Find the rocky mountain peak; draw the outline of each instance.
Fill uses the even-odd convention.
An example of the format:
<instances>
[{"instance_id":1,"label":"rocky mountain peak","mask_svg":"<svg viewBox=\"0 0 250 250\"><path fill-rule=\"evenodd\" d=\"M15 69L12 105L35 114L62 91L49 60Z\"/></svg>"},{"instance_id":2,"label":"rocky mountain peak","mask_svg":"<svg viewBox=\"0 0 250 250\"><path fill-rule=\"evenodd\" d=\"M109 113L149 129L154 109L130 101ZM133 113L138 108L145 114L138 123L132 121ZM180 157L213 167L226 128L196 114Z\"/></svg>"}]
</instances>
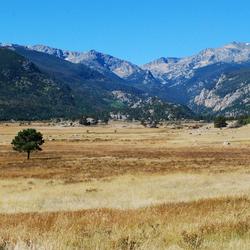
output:
<instances>
[{"instance_id":1,"label":"rocky mountain peak","mask_svg":"<svg viewBox=\"0 0 250 250\"><path fill-rule=\"evenodd\" d=\"M64 58L65 51L64 53L64 51L60 49L54 48L44 45L38 44L39 45L27 46L28 49L33 50L40 52L46 53L47 54L56 56L60 58Z\"/></svg>"},{"instance_id":2,"label":"rocky mountain peak","mask_svg":"<svg viewBox=\"0 0 250 250\"><path fill-rule=\"evenodd\" d=\"M250 60L250 43L245 43L233 42L231 43L219 48L208 48L201 51L197 54L192 56L186 57L180 59L176 58L160 58L147 64L143 65L142 69L147 69L151 71L154 76L159 79L163 82L165 81L186 78L190 78L193 76L194 70L214 64L219 63L238 63L245 62Z\"/></svg>"},{"instance_id":3,"label":"rocky mountain peak","mask_svg":"<svg viewBox=\"0 0 250 250\"><path fill-rule=\"evenodd\" d=\"M144 84L150 82L155 81L155 80L152 74L136 65L132 63L125 60L120 59L104 53L99 52L93 49L87 52L78 52L66 51L45 46L41 45L36 45L34 46L30 46L27 48L38 51L46 53L74 63L78 63L83 64L89 67L97 70L101 73L111 75L113 74L120 78L133 82L142 83Z\"/></svg>"}]
</instances>

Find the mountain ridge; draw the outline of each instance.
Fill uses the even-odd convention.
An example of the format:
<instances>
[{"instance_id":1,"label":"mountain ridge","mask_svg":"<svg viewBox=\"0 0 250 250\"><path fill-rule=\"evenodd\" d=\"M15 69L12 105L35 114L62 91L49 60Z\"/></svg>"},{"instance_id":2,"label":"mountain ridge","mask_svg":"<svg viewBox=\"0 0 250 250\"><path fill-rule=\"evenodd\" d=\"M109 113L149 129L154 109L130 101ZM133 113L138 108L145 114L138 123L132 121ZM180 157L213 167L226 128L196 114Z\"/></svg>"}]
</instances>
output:
<instances>
[{"instance_id":1,"label":"mountain ridge","mask_svg":"<svg viewBox=\"0 0 250 250\"><path fill-rule=\"evenodd\" d=\"M248 96L250 95L248 89L248 80L240 84L237 79L235 83L240 89L234 88L232 83L227 85L232 87L229 89L225 83L222 87L228 91L219 91L225 95L222 97L211 93L215 93L218 86L217 82L224 77L230 77L230 73L236 69L246 69L239 74L248 74L246 72L250 66L250 43L233 42L218 48L207 48L192 56L182 58L168 57L162 57L146 64L139 66L129 62L95 50L91 50L87 52L78 52L53 48L43 45L23 46L15 45L9 46L20 51L20 47L28 51L35 51L46 54L77 65L83 65L87 67L89 71L99 72L102 76L110 81L127 87L129 86L153 96L157 96L163 100L169 102L186 105L194 111L211 114L224 114L231 115L225 110L235 110L241 114L248 113ZM243 90L241 84L244 84L244 92L238 90ZM237 103L244 103L241 108ZM237 105L237 110L232 106ZM238 79L244 79L243 75ZM221 105L213 105L221 102ZM40 65L42 69L44 65ZM231 100L230 102L224 100Z\"/></svg>"},{"instance_id":2,"label":"mountain ridge","mask_svg":"<svg viewBox=\"0 0 250 250\"><path fill-rule=\"evenodd\" d=\"M33 46L27 46L29 49L50 54L70 62L84 64L91 68L97 69L100 73L112 74L120 78L128 81L133 83L141 81L145 84L149 82L156 81L151 73L147 70L142 69L138 66L132 63L125 60L120 59L104 53L99 52L93 49L89 51L85 52L78 52L74 51L62 50L41 45L35 45Z\"/></svg>"},{"instance_id":3,"label":"mountain ridge","mask_svg":"<svg viewBox=\"0 0 250 250\"><path fill-rule=\"evenodd\" d=\"M156 98L152 99L148 94L143 91L112 78L106 76L95 70L90 68L85 65L72 63L52 55L27 49L28 48L16 45L8 45L0 48L0 82L0 120L13 119L22 119L26 120L43 119L47 119L59 117L68 118L75 118L83 116L90 116L105 120L112 114L116 114L127 119L166 119L173 119L190 118L194 115L189 109L182 106L165 102ZM32 65L32 71L29 75L26 72L27 65ZM126 96L126 100L122 100L118 92L124 96ZM160 111L158 107L162 107Z\"/></svg>"}]
</instances>

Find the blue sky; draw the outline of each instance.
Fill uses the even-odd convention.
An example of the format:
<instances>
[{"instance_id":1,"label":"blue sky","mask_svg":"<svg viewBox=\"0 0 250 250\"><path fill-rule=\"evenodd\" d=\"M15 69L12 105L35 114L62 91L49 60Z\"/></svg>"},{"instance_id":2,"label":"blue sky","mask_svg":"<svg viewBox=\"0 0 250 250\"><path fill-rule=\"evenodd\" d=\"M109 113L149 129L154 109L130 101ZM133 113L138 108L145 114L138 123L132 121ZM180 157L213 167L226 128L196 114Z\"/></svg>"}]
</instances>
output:
<instances>
[{"instance_id":1,"label":"blue sky","mask_svg":"<svg viewBox=\"0 0 250 250\"><path fill-rule=\"evenodd\" d=\"M179 57L191 55L207 47L218 47L232 41L250 42L250 0L244 0L1 0L0 9L0 41L22 44L44 44L64 49L84 51L95 49L133 62L138 64L142 64L162 56L174 56Z\"/></svg>"}]
</instances>

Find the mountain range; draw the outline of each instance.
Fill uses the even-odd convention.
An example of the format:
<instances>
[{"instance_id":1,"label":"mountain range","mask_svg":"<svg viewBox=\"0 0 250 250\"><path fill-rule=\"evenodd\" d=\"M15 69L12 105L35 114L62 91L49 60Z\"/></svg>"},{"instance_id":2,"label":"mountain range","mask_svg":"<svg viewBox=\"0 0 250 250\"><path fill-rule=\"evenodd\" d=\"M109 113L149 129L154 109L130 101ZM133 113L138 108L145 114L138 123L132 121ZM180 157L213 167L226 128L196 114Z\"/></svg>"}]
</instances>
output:
<instances>
[{"instance_id":1,"label":"mountain range","mask_svg":"<svg viewBox=\"0 0 250 250\"><path fill-rule=\"evenodd\" d=\"M195 114L236 116L250 114L250 44L233 42L220 48L206 49L193 56L183 58L163 57L143 65L136 65L130 62L93 50L86 52L76 52L57 49L42 45L26 46L11 44L1 44L0 59L3 63L0 73L0 81L2 73L11 69L4 68L4 58L2 54L10 53L16 54L12 57L20 57L46 78L54 84L58 84L59 89L67 89L63 95L68 101L61 99L57 102L60 107L67 104L65 115L72 114L76 115L99 113L107 115L118 113L132 119L137 119L139 114L143 114L143 118L155 117L167 119L174 118L189 118ZM53 112L48 110L49 117L61 115L56 106L47 102L51 108L54 107ZM7 80L9 86L12 80L17 86L17 78ZM1 96L5 96L1 89L5 87L6 83L0 85ZM0 105L2 113L5 108ZM4 93L7 93L7 88L5 88ZM23 114L23 118L28 118ZM0 104L3 102L1 97Z\"/></svg>"},{"instance_id":2,"label":"mountain range","mask_svg":"<svg viewBox=\"0 0 250 250\"><path fill-rule=\"evenodd\" d=\"M118 77L113 77L109 74L103 74L98 70L93 69L83 64L77 63L73 63L50 54L30 49L24 46L14 45L2 45L0 51L0 94L0 120L7 120L11 119L26 120L48 119L57 117L70 118L78 118L82 116L89 116L104 120L111 116L125 119L150 120L191 118L194 114L189 108L179 104L174 104L164 101L126 83L126 81Z\"/></svg>"}]
</instances>

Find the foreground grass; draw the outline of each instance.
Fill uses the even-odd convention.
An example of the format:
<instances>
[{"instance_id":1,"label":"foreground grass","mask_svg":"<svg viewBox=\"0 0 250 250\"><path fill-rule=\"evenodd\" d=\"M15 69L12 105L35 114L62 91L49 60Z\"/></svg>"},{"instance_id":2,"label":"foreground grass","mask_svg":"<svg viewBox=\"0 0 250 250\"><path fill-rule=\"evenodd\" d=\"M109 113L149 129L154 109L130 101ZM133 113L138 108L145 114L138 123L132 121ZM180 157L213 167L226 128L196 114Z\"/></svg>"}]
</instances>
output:
<instances>
[{"instance_id":1,"label":"foreground grass","mask_svg":"<svg viewBox=\"0 0 250 250\"><path fill-rule=\"evenodd\" d=\"M31 249L217 249L249 249L250 239L250 200L245 197L233 198L223 198L202 200L194 202L180 203L171 203L140 209L132 210L96 209L70 212L33 213L17 214L13 215L1 214L0 219L1 226L0 231L1 244L2 248Z\"/></svg>"}]
</instances>

